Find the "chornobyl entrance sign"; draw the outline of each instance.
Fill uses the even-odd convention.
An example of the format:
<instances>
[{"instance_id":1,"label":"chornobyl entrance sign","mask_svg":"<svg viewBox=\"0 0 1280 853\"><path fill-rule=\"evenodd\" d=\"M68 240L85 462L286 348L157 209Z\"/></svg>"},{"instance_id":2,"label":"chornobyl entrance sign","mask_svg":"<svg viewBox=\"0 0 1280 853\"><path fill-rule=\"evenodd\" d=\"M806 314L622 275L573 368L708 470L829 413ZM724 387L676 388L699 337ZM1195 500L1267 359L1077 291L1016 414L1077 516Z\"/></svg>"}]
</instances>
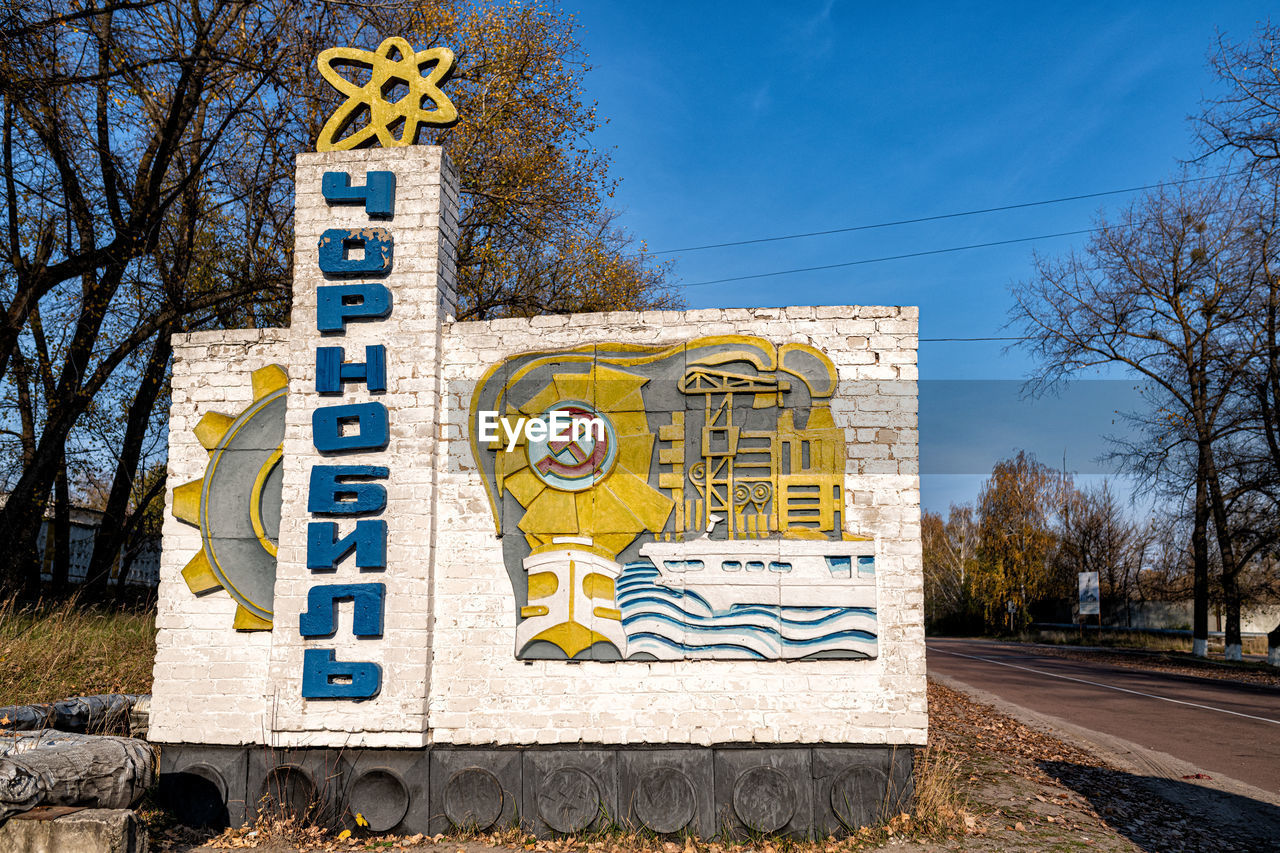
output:
<instances>
[{"instance_id":1,"label":"chornobyl entrance sign","mask_svg":"<svg viewBox=\"0 0 1280 853\"><path fill-rule=\"evenodd\" d=\"M266 797L328 812L378 831L427 832L519 822L539 833L580 831L612 819L660 832L825 834L864 825L909 794L913 749L927 738L916 416L917 310L898 307L805 307L609 313L460 322L453 319L458 180L442 148L412 145L420 124L451 124L458 115L442 91L453 54L389 38L376 50L330 49L319 58L323 76L349 97L324 127L316 152L297 155L293 310L290 328L197 333L176 339L170 429L169 479L151 732L162 743L162 790L189 820L218 823L253 819ZM406 86L412 96L386 103L387 84ZM362 66L370 82L357 86L343 71Z\"/></svg>"}]
</instances>

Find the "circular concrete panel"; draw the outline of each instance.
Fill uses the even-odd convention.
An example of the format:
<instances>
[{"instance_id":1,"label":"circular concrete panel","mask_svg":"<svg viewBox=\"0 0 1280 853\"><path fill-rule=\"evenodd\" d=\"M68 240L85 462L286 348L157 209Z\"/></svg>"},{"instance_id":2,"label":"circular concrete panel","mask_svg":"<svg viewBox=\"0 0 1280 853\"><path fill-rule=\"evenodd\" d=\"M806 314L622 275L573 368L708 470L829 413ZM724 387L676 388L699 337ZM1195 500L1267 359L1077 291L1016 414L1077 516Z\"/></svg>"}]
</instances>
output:
<instances>
[{"instance_id":1,"label":"circular concrete panel","mask_svg":"<svg viewBox=\"0 0 1280 853\"><path fill-rule=\"evenodd\" d=\"M543 821L551 828L562 833L573 833L586 828L594 821L600 812L601 800L599 789L594 779L584 770L574 767L564 767L547 774L537 795L538 808Z\"/></svg>"},{"instance_id":2,"label":"circular concrete panel","mask_svg":"<svg viewBox=\"0 0 1280 853\"><path fill-rule=\"evenodd\" d=\"M214 767L200 762L183 768L180 772L170 774L164 786L167 790L166 803L182 824L193 826L223 828L228 825L227 800L227 787L222 774Z\"/></svg>"},{"instance_id":3,"label":"circular concrete panel","mask_svg":"<svg viewBox=\"0 0 1280 853\"><path fill-rule=\"evenodd\" d=\"M745 771L738 776L733 788L732 803L735 812L744 825L757 832L769 833L779 831L790 822L795 812L795 793L791 782L781 771L769 766L759 766Z\"/></svg>"},{"instance_id":4,"label":"circular concrete panel","mask_svg":"<svg viewBox=\"0 0 1280 853\"><path fill-rule=\"evenodd\" d=\"M492 826L501 815L504 799L501 783L495 775L486 769L473 766L458 771L451 776L445 785L443 801L445 815L455 828L482 831Z\"/></svg>"},{"instance_id":5,"label":"circular concrete panel","mask_svg":"<svg viewBox=\"0 0 1280 853\"><path fill-rule=\"evenodd\" d=\"M259 810L273 816L284 817L295 816L301 821L305 820L318 806L315 783L310 773L303 768L295 765L281 765L268 772L262 784L258 800L262 804Z\"/></svg>"},{"instance_id":6,"label":"circular concrete panel","mask_svg":"<svg viewBox=\"0 0 1280 853\"><path fill-rule=\"evenodd\" d=\"M659 834L674 833L686 827L696 814L696 796L693 784L683 772L676 768L660 767L649 771L641 777L637 784L634 796L634 810L636 815L647 828Z\"/></svg>"},{"instance_id":7,"label":"circular concrete panel","mask_svg":"<svg viewBox=\"0 0 1280 853\"><path fill-rule=\"evenodd\" d=\"M880 769L867 766L854 766L844 771L833 781L830 794L830 805L837 818L846 829L853 830L876 822L887 789L887 777Z\"/></svg>"},{"instance_id":8,"label":"circular concrete panel","mask_svg":"<svg viewBox=\"0 0 1280 853\"><path fill-rule=\"evenodd\" d=\"M348 797L348 808L352 815L360 815L367 822L369 831L380 833L389 831L402 821L410 806L410 796L406 785L399 775L388 768L372 768L357 777L352 783Z\"/></svg>"}]
</instances>

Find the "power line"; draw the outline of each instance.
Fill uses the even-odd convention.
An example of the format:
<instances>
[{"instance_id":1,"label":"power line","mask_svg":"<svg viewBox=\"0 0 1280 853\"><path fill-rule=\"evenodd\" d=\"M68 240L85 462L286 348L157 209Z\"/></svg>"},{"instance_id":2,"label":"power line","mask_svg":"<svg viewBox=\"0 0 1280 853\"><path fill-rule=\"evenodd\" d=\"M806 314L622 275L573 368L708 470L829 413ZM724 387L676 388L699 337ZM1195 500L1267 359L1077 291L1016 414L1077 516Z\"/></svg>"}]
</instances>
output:
<instances>
[{"instance_id":1,"label":"power line","mask_svg":"<svg viewBox=\"0 0 1280 853\"><path fill-rule=\"evenodd\" d=\"M853 232L950 219L1061 203L1142 191L1228 177L1243 173L1231 172L1223 175L1212 175L1165 182L1135 187L1068 196L1038 201L1005 205L980 209L824 230L717 243L650 252L650 255L669 255L718 248L723 248Z\"/></svg>"},{"instance_id":2,"label":"power line","mask_svg":"<svg viewBox=\"0 0 1280 853\"><path fill-rule=\"evenodd\" d=\"M1024 336L989 336L985 337L953 337L919 338L919 343L948 342L980 342L1003 341L1020 341L1030 339Z\"/></svg>"},{"instance_id":3,"label":"power line","mask_svg":"<svg viewBox=\"0 0 1280 853\"><path fill-rule=\"evenodd\" d=\"M974 249L1001 246L1047 239L1094 233L1103 229L1095 228L1085 229L981 243L895 255L801 268L788 269L681 284L679 287L688 288L807 272L822 271L888 261L944 254Z\"/></svg>"}]
</instances>

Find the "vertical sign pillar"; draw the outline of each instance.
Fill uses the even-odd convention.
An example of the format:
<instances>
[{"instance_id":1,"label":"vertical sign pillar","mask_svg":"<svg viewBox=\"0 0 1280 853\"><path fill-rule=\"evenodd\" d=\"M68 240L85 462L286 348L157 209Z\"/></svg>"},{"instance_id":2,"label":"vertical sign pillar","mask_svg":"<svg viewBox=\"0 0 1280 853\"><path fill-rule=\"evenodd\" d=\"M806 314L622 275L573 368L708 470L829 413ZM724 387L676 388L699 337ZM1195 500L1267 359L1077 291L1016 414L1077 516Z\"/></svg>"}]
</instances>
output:
<instances>
[{"instance_id":1,"label":"vertical sign pillar","mask_svg":"<svg viewBox=\"0 0 1280 853\"><path fill-rule=\"evenodd\" d=\"M454 312L454 248L458 194L456 174L439 147L414 147L300 154L297 161L293 306L291 322L290 389L283 453L283 491L266 718L271 745L421 746L426 742L435 531L437 425L442 394L439 375L442 325Z\"/></svg>"}]
</instances>

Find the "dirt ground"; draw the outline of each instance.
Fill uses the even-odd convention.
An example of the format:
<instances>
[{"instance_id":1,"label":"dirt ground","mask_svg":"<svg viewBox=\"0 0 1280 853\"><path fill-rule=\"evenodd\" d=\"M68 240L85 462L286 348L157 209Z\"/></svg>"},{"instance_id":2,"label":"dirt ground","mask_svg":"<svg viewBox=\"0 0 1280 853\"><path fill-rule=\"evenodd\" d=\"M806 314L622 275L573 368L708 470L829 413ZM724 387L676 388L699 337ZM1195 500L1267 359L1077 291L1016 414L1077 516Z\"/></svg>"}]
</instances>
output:
<instances>
[{"instance_id":1,"label":"dirt ground","mask_svg":"<svg viewBox=\"0 0 1280 853\"><path fill-rule=\"evenodd\" d=\"M869 850L933 853L940 851L1136 851L1167 853L1214 851L1249 853L1279 849L1269 827L1280 821L1280 808L1255 801L1231 803L1214 798L1232 798L1187 781L1147 778L1110 767L1081 748L1023 724L955 690L931 682L929 692L931 741L917 785L922 795L914 814L896 816L882 827L864 829L848 838L801 842L786 839L738 841L668 840L606 833L587 837L538 840L512 832L472 838L335 837L318 831L276 826L231 830L214 837L181 828L152 828L152 850L173 853L213 850L255 849L266 853L299 853L311 850L387 850L420 853L486 853L490 851L549 853L828 853ZM1255 822L1238 817L1250 811L1263 819Z\"/></svg>"}]
</instances>

